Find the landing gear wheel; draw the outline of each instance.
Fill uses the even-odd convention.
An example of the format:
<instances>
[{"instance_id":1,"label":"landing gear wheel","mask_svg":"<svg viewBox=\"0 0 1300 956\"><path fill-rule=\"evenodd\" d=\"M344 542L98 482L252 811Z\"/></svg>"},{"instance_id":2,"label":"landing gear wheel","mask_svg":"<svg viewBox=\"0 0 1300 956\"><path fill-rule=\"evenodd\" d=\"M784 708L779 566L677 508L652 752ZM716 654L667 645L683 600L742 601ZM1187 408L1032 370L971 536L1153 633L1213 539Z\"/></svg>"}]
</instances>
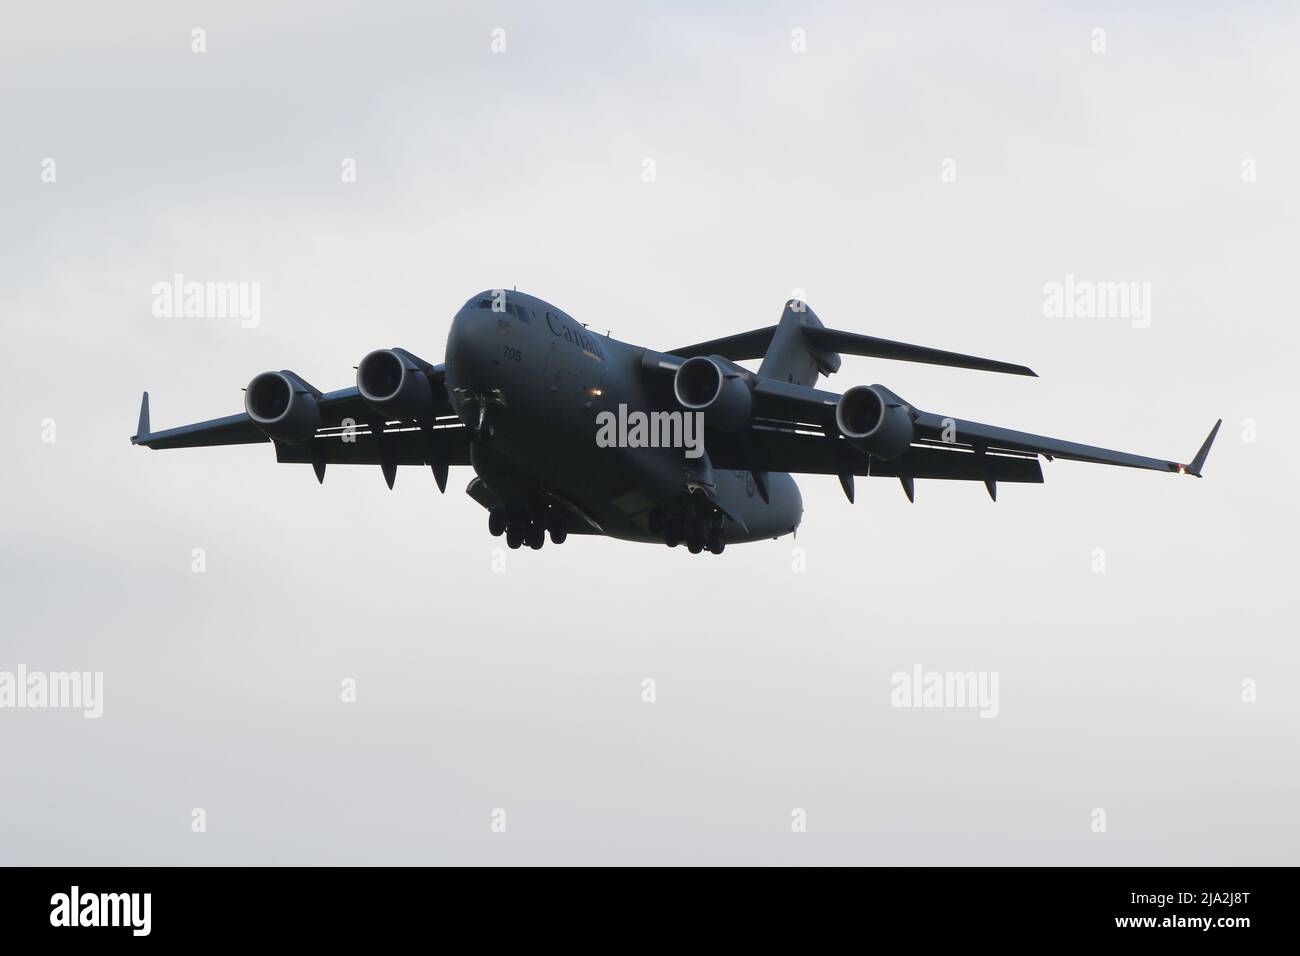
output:
<instances>
[{"instance_id":1,"label":"landing gear wheel","mask_svg":"<svg viewBox=\"0 0 1300 956\"><path fill-rule=\"evenodd\" d=\"M560 528L553 528L550 532L550 539L553 544L558 545L562 544L567 538L567 531L562 527Z\"/></svg>"},{"instance_id":2,"label":"landing gear wheel","mask_svg":"<svg viewBox=\"0 0 1300 956\"><path fill-rule=\"evenodd\" d=\"M687 547L691 554L700 554L704 547L704 536L702 530L697 523L692 523L687 530L686 539Z\"/></svg>"},{"instance_id":3,"label":"landing gear wheel","mask_svg":"<svg viewBox=\"0 0 1300 956\"><path fill-rule=\"evenodd\" d=\"M489 515L489 532L494 537L500 537L506 530L506 518L504 513L500 510L492 510Z\"/></svg>"},{"instance_id":4,"label":"landing gear wheel","mask_svg":"<svg viewBox=\"0 0 1300 956\"><path fill-rule=\"evenodd\" d=\"M519 549L523 542L523 535L518 525L512 523L507 527L506 534L506 539L509 549Z\"/></svg>"},{"instance_id":5,"label":"landing gear wheel","mask_svg":"<svg viewBox=\"0 0 1300 956\"><path fill-rule=\"evenodd\" d=\"M707 535L706 542L707 547L710 552L716 555L722 554L725 548L725 541L722 529L721 527L715 527L710 529Z\"/></svg>"},{"instance_id":6,"label":"landing gear wheel","mask_svg":"<svg viewBox=\"0 0 1300 956\"><path fill-rule=\"evenodd\" d=\"M527 533L527 543L529 547L535 550L540 550L543 546L545 542L546 536L544 525L540 522L534 522L529 525Z\"/></svg>"},{"instance_id":7,"label":"landing gear wheel","mask_svg":"<svg viewBox=\"0 0 1300 956\"><path fill-rule=\"evenodd\" d=\"M666 523L665 533L665 542L669 548L675 548L685 540L686 536L685 524L679 519L672 519Z\"/></svg>"}]
</instances>

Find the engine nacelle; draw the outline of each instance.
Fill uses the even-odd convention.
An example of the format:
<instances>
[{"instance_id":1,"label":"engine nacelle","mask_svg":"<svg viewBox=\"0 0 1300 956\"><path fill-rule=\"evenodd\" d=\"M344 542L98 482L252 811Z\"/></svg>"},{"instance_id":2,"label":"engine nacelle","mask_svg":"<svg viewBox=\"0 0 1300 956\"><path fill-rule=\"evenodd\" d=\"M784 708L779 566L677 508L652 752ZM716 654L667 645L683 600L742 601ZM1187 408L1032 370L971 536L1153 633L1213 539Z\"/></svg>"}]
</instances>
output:
<instances>
[{"instance_id":1,"label":"engine nacelle","mask_svg":"<svg viewBox=\"0 0 1300 956\"><path fill-rule=\"evenodd\" d=\"M720 362L711 357L698 356L687 359L678 369L674 377L674 394L679 404L687 410L704 412L709 427L732 431L747 423L752 415L752 396L749 386L743 378L727 371Z\"/></svg>"},{"instance_id":2,"label":"engine nacelle","mask_svg":"<svg viewBox=\"0 0 1300 956\"><path fill-rule=\"evenodd\" d=\"M883 459L893 459L904 453L914 439L914 425L908 409L900 405L890 405L879 391L871 386L855 386L844 392L836 406L835 420L839 431L854 446Z\"/></svg>"},{"instance_id":3,"label":"engine nacelle","mask_svg":"<svg viewBox=\"0 0 1300 956\"><path fill-rule=\"evenodd\" d=\"M369 406L382 414L395 419L425 421L434 418L434 397L432 384L417 360L402 349L380 349L367 354L357 366L357 387L362 398Z\"/></svg>"},{"instance_id":4,"label":"engine nacelle","mask_svg":"<svg viewBox=\"0 0 1300 956\"><path fill-rule=\"evenodd\" d=\"M321 422L320 410L312 389L290 371L261 373L252 379L246 389L245 398L246 411L256 427L270 438L291 444L300 444L312 438Z\"/></svg>"}]
</instances>

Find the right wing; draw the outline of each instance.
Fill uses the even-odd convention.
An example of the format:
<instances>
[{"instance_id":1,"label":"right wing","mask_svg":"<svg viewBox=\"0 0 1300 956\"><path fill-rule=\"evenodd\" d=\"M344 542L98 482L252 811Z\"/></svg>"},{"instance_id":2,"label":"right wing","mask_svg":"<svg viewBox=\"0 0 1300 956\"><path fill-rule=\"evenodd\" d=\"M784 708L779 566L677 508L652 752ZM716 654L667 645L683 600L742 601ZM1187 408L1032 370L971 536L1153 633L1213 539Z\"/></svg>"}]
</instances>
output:
<instances>
[{"instance_id":1,"label":"right wing","mask_svg":"<svg viewBox=\"0 0 1300 956\"><path fill-rule=\"evenodd\" d=\"M267 442L272 440L255 426L247 412L155 432L150 431L149 395L146 391L143 395L137 432L131 439L132 443L153 449L167 449ZM322 395L318 402L322 415L322 427L329 427L326 423L337 426L349 418L356 422L367 422L376 414L363 402L356 385Z\"/></svg>"},{"instance_id":2,"label":"right wing","mask_svg":"<svg viewBox=\"0 0 1300 956\"><path fill-rule=\"evenodd\" d=\"M131 443L153 449L168 449L273 442L279 463L310 463L322 483L327 464L360 464L379 465L391 489L398 465L430 465L440 490L445 489L448 466L470 464L469 432L453 412L445 391L442 367L429 365L411 356L410 372L427 378L433 402L418 420L379 411L363 398L357 385L322 394L290 372L275 373L293 383L298 397L310 399L319 411L318 427L292 441L271 436L246 412L154 432L151 428L148 392L143 395L137 431Z\"/></svg>"}]
</instances>

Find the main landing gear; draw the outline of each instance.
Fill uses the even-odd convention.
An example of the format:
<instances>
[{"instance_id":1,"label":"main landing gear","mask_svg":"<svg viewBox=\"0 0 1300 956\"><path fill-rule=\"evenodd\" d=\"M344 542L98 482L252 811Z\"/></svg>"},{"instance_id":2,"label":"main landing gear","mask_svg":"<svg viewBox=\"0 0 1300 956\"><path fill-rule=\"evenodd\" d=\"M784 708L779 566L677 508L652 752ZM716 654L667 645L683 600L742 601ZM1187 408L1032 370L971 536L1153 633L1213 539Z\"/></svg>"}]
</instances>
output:
<instances>
[{"instance_id":1,"label":"main landing gear","mask_svg":"<svg viewBox=\"0 0 1300 956\"><path fill-rule=\"evenodd\" d=\"M719 513L699 515L666 514L657 508L648 516L651 532L662 533L666 545L672 548L684 543L691 554L699 554L705 549L714 554L722 554L725 548L725 537L723 527L723 516Z\"/></svg>"},{"instance_id":2,"label":"main landing gear","mask_svg":"<svg viewBox=\"0 0 1300 956\"><path fill-rule=\"evenodd\" d=\"M562 512L552 506L523 509L495 509L489 512L489 531L492 536L499 537L504 534L508 545L513 550L525 545L535 550L543 548L548 532L552 544L560 545L567 539L566 517Z\"/></svg>"}]
</instances>

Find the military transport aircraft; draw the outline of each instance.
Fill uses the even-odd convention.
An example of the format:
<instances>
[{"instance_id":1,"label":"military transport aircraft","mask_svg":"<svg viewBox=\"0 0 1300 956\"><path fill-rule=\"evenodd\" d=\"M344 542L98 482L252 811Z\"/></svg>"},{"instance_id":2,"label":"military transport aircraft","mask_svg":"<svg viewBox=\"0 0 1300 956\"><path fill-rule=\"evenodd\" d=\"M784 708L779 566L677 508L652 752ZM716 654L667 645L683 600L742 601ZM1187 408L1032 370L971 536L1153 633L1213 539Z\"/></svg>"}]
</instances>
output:
<instances>
[{"instance_id":1,"label":"military transport aircraft","mask_svg":"<svg viewBox=\"0 0 1300 956\"><path fill-rule=\"evenodd\" d=\"M1188 465L1119 452L925 412L881 385L857 385L840 394L815 388L819 377L839 370L841 353L1029 376L1035 372L1017 365L826 328L805 302L789 300L777 325L660 352L597 335L552 304L518 291L490 290L473 297L452 318L444 364L433 364L401 348L373 350L357 365L356 386L323 393L291 370L259 373L246 387L244 413L156 432L151 431L147 391L133 443L155 449L272 442L279 462L310 463L322 483L328 464L378 464L390 489L399 465L430 466L439 490L444 492L450 465L471 465L475 474L466 491L489 512L489 530L514 548L562 542L573 532L722 553L725 545L793 534L802 519L802 499L791 473L836 474L852 503L855 476L896 478L912 501L917 478L980 481L995 501L998 482L1042 483L1041 456L1200 476L1220 420ZM762 359L756 374L736 363Z\"/></svg>"}]
</instances>

